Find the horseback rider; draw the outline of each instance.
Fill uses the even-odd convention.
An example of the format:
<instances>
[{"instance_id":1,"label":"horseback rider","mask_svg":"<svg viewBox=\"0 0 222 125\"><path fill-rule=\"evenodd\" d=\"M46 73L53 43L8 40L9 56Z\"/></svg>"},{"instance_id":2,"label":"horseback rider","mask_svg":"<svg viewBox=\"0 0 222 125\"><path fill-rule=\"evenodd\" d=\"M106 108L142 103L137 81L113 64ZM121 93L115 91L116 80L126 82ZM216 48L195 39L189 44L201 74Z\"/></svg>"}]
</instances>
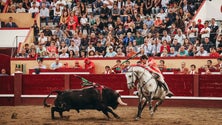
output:
<instances>
[{"instance_id":1,"label":"horseback rider","mask_svg":"<svg viewBox=\"0 0 222 125\"><path fill-rule=\"evenodd\" d=\"M170 97L174 95L169 89L167 84L164 79L164 77L158 67L154 59L151 57L148 58L146 55L142 55L140 58L141 64L142 65L146 67L147 69L148 67L148 70L152 72L154 77L158 80L159 83L161 83L167 94L165 95Z\"/></svg>"}]
</instances>

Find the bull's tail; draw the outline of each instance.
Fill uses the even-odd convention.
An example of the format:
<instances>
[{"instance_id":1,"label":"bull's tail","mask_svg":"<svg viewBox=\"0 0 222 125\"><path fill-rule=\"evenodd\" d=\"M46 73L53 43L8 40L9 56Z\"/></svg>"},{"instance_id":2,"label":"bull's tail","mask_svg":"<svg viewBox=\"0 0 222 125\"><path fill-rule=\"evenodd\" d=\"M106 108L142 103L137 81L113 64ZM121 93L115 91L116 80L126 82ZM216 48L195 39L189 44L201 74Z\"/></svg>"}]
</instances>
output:
<instances>
[{"instance_id":1,"label":"bull's tail","mask_svg":"<svg viewBox=\"0 0 222 125\"><path fill-rule=\"evenodd\" d=\"M51 94L55 93L59 94L58 95L62 93L61 91L57 90L56 91L52 91L46 98L45 97L43 103L44 107L51 107L49 106L51 105L47 104L46 100L48 99Z\"/></svg>"}]
</instances>

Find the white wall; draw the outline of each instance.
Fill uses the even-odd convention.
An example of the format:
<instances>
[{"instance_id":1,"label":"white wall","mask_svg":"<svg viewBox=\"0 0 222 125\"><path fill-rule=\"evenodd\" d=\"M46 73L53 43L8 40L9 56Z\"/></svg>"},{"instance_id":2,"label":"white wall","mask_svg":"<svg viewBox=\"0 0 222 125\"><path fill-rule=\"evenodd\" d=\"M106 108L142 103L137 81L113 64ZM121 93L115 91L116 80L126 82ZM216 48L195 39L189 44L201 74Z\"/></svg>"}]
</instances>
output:
<instances>
[{"instance_id":1,"label":"white wall","mask_svg":"<svg viewBox=\"0 0 222 125\"><path fill-rule=\"evenodd\" d=\"M29 30L30 29L23 29L13 30L9 30L1 29L0 32L0 47L16 47L16 35L17 37L17 43L18 41L17 45L20 42L24 42L25 39L28 34Z\"/></svg>"},{"instance_id":2,"label":"white wall","mask_svg":"<svg viewBox=\"0 0 222 125\"><path fill-rule=\"evenodd\" d=\"M197 21L199 19L201 19L203 23L206 20L211 20L211 18L215 18L217 20L222 20L222 11L221 13L222 0L210 0L212 1L206 0L205 4L204 4L199 12L196 16L194 20Z\"/></svg>"}]
</instances>

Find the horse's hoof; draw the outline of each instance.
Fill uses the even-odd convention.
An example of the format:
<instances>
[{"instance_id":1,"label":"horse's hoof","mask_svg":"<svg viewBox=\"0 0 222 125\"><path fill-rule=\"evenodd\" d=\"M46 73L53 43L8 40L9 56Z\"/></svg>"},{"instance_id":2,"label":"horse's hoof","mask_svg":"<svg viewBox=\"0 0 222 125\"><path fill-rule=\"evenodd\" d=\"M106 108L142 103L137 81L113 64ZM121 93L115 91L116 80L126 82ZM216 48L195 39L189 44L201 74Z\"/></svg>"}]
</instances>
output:
<instances>
[{"instance_id":1,"label":"horse's hoof","mask_svg":"<svg viewBox=\"0 0 222 125\"><path fill-rule=\"evenodd\" d=\"M120 117L118 116L114 117L117 119L120 119Z\"/></svg>"}]
</instances>

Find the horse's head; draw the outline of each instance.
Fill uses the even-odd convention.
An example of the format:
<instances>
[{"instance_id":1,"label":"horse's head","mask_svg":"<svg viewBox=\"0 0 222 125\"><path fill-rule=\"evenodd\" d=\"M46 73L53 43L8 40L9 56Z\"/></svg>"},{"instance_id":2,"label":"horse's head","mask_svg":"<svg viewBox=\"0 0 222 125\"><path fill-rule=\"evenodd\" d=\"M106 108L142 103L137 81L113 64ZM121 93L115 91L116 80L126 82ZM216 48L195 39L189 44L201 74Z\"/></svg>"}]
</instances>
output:
<instances>
[{"instance_id":1,"label":"horse's head","mask_svg":"<svg viewBox=\"0 0 222 125\"><path fill-rule=\"evenodd\" d=\"M135 87L135 82L137 78L135 73L132 68L131 66L128 71L128 72L125 73L126 78L127 82L127 85L129 89L131 89Z\"/></svg>"}]
</instances>

